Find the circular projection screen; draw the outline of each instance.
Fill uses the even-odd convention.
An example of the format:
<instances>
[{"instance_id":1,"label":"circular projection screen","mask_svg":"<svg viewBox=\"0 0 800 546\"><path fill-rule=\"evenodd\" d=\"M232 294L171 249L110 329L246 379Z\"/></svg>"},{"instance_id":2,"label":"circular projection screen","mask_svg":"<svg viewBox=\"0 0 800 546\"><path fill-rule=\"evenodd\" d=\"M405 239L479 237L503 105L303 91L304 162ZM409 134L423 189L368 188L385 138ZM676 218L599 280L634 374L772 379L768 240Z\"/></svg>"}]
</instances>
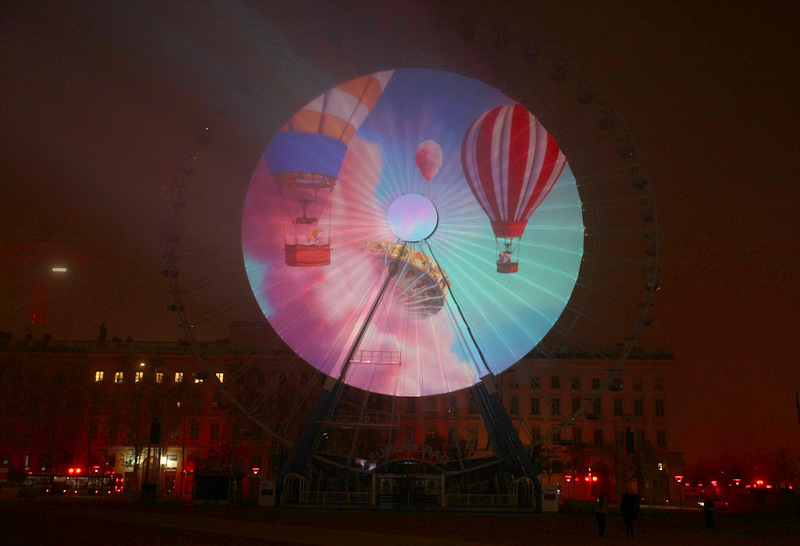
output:
<instances>
[{"instance_id":1,"label":"circular projection screen","mask_svg":"<svg viewBox=\"0 0 800 546\"><path fill-rule=\"evenodd\" d=\"M486 375L505 371L540 343L564 310L576 283L583 252L584 227L576 182L567 163L550 135L527 110L493 88L475 80L450 73L424 69L404 69L371 74L334 87L295 114L269 144L255 170L246 197L243 218L243 253L250 283L264 316L294 351L317 369L354 387L394 396L420 396L438 394L469 387Z\"/></svg>"}]
</instances>

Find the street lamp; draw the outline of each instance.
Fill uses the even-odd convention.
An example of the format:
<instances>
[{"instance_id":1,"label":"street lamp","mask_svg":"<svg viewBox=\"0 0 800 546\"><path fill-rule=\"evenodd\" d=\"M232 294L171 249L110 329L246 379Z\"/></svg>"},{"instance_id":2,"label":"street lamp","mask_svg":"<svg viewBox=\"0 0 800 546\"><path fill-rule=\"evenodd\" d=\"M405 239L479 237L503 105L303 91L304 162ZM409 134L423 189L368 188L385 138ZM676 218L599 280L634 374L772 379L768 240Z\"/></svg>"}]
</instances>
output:
<instances>
[{"instance_id":1,"label":"street lamp","mask_svg":"<svg viewBox=\"0 0 800 546\"><path fill-rule=\"evenodd\" d=\"M31 322L31 326L41 326L43 322L44 309L45 305L45 300L47 293L47 278L45 277L37 282L36 297ZM57 275L64 275L68 273L67 267L59 265L50 267L50 272Z\"/></svg>"},{"instance_id":2,"label":"street lamp","mask_svg":"<svg viewBox=\"0 0 800 546\"><path fill-rule=\"evenodd\" d=\"M682 492L683 488L681 487L681 483L683 479L683 475L676 475L674 476L679 485L680 512L682 513Z\"/></svg>"},{"instance_id":3,"label":"street lamp","mask_svg":"<svg viewBox=\"0 0 800 546\"><path fill-rule=\"evenodd\" d=\"M571 481L573 476L571 475L564 475L565 480L566 478L567 484L567 496L569 499L569 484Z\"/></svg>"}]
</instances>

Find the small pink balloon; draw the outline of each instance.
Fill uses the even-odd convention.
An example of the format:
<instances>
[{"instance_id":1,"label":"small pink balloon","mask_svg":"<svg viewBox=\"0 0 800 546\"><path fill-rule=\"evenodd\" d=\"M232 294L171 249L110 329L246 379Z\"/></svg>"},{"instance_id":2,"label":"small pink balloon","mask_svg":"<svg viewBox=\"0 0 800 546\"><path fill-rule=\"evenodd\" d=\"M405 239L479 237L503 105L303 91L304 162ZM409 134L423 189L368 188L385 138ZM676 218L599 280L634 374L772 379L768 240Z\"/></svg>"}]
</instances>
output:
<instances>
[{"instance_id":1,"label":"small pink balloon","mask_svg":"<svg viewBox=\"0 0 800 546\"><path fill-rule=\"evenodd\" d=\"M422 142L419 146L415 156L415 164L419 169L424 179L429 182L435 177L442 163L442 153L440 145L434 141L427 140Z\"/></svg>"}]
</instances>

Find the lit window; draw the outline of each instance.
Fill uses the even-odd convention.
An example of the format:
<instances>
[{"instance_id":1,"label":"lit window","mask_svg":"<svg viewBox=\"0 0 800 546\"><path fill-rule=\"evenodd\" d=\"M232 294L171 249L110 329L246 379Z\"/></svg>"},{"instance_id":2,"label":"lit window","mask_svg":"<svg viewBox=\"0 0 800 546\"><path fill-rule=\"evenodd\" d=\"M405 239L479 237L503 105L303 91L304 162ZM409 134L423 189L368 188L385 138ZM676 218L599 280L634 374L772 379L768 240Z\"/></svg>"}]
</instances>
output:
<instances>
[{"instance_id":1,"label":"lit window","mask_svg":"<svg viewBox=\"0 0 800 546\"><path fill-rule=\"evenodd\" d=\"M135 371L134 381L137 383L142 381L144 376L144 372L142 371L137 371L136 373Z\"/></svg>"},{"instance_id":2,"label":"lit window","mask_svg":"<svg viewBox=\"0 0 800 546\"><path fill-rule=\"evenodd\" d=\"M203 378L195 377L195 383L203 383L204 381L204 379Z\"/></svg>"},{"instance_id":3,"label":"lit window","mask_svg":"<svg viewBox=\"0 0 800 546\"><path fill-rule=\"evenodd\" d=\"M222 372L218 372L215 374L220 383L223 383L224 379L224 373Z\"/></svg>"},{"instance_id":4,"label":"lit window","mask_svg":"<svg viewBox=\"0 0 800 546\"><path fill-rule=\"evenodd\" d=\"M183 380L184 376L183 372L176 372L174 378L175 383L181 383Z\"/></svg>"},{"instance_id":5,"label":"lit window","mask_svg":"<svg viewBox=\"0 0 800 546\"><path fill-rule=\"evenodd\" d=\"M96 371L95 374L95 382L102 382L104 378L104 372L102 371Z\"/></svg>"},{"instance_id":6,"label":"lit window","mask_svg":"<svg viewBox=\"0 0 800 546\"><path fill-rule=\"evenodd\" d=\"M163 380L164 376L163 372L157 372L156 375L156 383L160 383L159 384L163 383Z\"/></svg>"},{"instance_id":7,"label":"lit window","mask_svg":"<svg viewBox=\"0 0 800 546\"><path fill-rule=\"evenodd\" d=\"M123 372L117 372L115 373L115 377L114 379L115 383L122 383L123 381L123 376L124 376Z\"/></svg>"}]
</instances>

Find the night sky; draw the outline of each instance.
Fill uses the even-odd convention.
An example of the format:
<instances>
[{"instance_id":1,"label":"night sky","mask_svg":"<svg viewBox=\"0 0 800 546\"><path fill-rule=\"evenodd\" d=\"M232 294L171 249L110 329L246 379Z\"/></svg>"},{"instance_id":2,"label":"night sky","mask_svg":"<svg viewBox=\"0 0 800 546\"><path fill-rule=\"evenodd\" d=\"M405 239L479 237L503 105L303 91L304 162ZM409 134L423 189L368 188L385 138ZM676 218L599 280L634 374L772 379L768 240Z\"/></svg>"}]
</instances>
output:
<instances>
[{"instance_id":1,"label":"night sky","mask_svg":"<svg viewBox=\"0 0 800 546\"><path fill-rule=\"evenodd\" d=\"M682 445L687 463L737 452L749 457L770 454L782 445L798 456L800 437L794 390L800 386L797 347L798 216L800 161L800 57L797 39L800 9L798 2L537 2L535 6L450 7L439 2L338 2L5 2L0 10L0 188L0 328L21 339L29 329L38 286L47 286L44 321L32 334L50 333L57 340L95 340L102 321L111 337L170 341L181 337L164 276L165 234L176 228L182 238L181 273L187 280L186 304L197 319L202 339L224 338L230 320L256 320L260 314L241 267L240 218L246 189L262 150L286 118L323 90L360 74L404 66L424 66L457 72L486 81L511 96L523 95L529 83L520 52L537 37L593 82L631 131L654 185L662 251L659 262L661 286L642 344L673 348L680 366ZM167 227L171 187L188 165L198 172L187 179L179 226ZM213 145L197 146L195 137L208 125ZM57 262L71 268L65 277L48 273Z\"/></svg>"}]
</instances>

